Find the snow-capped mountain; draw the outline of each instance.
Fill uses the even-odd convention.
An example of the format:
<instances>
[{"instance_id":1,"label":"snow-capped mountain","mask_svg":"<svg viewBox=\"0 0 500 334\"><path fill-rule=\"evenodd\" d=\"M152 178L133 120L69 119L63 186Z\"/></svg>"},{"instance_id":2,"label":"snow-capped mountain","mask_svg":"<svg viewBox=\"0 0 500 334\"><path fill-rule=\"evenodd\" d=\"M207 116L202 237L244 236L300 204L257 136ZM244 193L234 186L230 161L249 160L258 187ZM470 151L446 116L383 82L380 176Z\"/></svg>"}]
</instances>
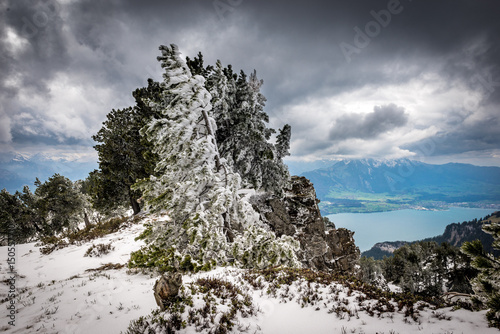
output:
<instances>
[{"instance_id":1,"label":"snow-capped mountain","mask_svg":"<svg viewBox=\"0 0 500 334\"><path fill-rule=\"evenodd\" d=\"M90 162L57 158L53 158L49 156L41 154L37 154L32 156L17 153L15 154L5 154L0 161L0 189L7 189L11 194L18 190L22 190L23 186L27 185L33 188L33 183L37 177L43 181L54 174L58 173L67 177L72 180L84 179L90 171L98 167L97 162Z\"/></svg>"},{"instance_id":2,"label":"snow-capped mountain","mask_svg":"<svg viewBox=\"0 0 500 334\"><path fill-rule=\"evenodd\" d=\"M433 165L407 159L387 160L363 159L359 160L344 160L336 162L329 167L307 172L301 174L313 182L319 198L326 201L331 192L357 192L381 194L409 194L414 195L421 199L430 200L464 202L486 200L496 201L500 200L500 167L481 167L467 164L451 163L440 165Z\"/></svg>"}]
</instances>

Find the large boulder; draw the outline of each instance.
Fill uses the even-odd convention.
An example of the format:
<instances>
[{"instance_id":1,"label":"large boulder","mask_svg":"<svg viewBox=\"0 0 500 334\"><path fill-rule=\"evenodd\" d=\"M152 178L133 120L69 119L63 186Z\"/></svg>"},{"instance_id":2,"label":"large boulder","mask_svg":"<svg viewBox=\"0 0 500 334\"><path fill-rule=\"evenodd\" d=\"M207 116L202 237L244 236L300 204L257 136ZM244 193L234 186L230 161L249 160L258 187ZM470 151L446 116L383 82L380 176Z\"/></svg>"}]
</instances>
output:
<instances>
[{"instance_id":1,"label":"large boulder","mask_svg":"<svg viewBox=\"0 0 500 334\"><path fill-rule=\"evenodd\" d=\"M291 180L291 187L286 193L284 198L280 198L267 194L252 197L253 208L260 214L261 218L278 236L287 235L292 236L300 242L300 250L297 255L305 267L321 270L332 270L347 273L353 273L360 256L359 248L355 245L353 237L354 232L342 228L336 229L332 223L327 230L325 221L321 215L318 205L319 201L316 197L316 193L313 184L304 177L293 176Z\"/></svg>"},{"instance_id":2,"label":"large boulder","mask_svg":"<svg viewBox=\"0 0 500 334\"><path fill-rule=\"evenodd\" d=\"M171 274L165 274L160 277L155 283L154 288L153 286L154 296L157 304L163 312L165 310L165 306L169 303L174 300L177 295L182 284L182 275L179 273L175 273Z\"/></svg>"}]
</instances>

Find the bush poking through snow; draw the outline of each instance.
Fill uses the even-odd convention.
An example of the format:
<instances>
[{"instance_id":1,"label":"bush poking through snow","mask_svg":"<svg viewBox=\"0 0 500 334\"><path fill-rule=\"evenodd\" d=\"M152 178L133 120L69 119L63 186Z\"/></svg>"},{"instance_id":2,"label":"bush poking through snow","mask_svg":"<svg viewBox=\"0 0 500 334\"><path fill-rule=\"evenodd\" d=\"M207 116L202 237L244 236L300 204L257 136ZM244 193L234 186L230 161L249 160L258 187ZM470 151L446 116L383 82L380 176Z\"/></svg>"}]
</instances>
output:
<instances>
[{"instance_id":1,"label":"bush poking through snow","mask_svg":"<svg viewBox=\"0 0 500 334\"><path fill-rule=\"evenodd\" d=\"M184 328L191 327L197 332L205 331L211 333L228 333L235 329L239 332L249 330L251 326L245 326L237 322L237 317L245 318L257 315L257 310L250 295L244 292L236 285L218 278L200 278L194 282L181 287L178 296L165 306L165 313L155 309L150 315L132 321L125 334L162 333L174 333ZM196 297L196 307L194 302Z\"/></svg>"},{"instance_id":2,"label":"bush poking through snow","mask_svg":"<svg viewBox=\"0 0 500 334\"><path fill-rule=\"evenodd\" d=\"M87 257L100 257L103 255L105 255L114 250L114 246L112 246L110 242L109 244L99 244L95 245L93 244L86 252L84 256Z\"/></svg>"},{"instance_id":3,"label":"bush poking through snow","mask_svg":"<svg viewBox=\"0 0 500 334\"><path fill-rule=\"evenodd\" d=\"M104 236L119 231L124 226L131 222L134 223L138 221L137 215L133 218L127 217L121 217L113 218L97 224L87 226L83 229L58 236L54 236L43 238L40 240L43 247L40 248L40 252L45 255L52 253L55 250L61 249L70 245L78 245L81 243L90 241Z\"/></svg>"}]
</instances>

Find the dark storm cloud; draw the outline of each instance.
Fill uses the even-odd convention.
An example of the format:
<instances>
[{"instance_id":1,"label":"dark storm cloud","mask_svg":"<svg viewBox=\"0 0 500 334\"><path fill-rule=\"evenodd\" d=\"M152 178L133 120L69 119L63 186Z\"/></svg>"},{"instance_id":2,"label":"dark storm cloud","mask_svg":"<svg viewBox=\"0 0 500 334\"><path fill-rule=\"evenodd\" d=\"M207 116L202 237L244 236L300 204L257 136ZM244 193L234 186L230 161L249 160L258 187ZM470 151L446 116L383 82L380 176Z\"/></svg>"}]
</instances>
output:
<instances>
[{"instance_id":1,"label":"dark storm cloud","mask_svg":"<svg viewBox=\"0 0 500 334\"><path fill-rule=\"evenodd\" d=\"M288 109L305 101L328 97L332 98L368 87L383 87L387 85L403 85L431 71L447 81L449 86L439 88L445 90L462 82L467 89L481 92L482 100L463 105L471 114L482 108L486 110L484 119L491 118L500 103L500 46L497 41L500 34L500 6L494 1L412 1L408 0L332 1L273 1L228 0L152 1L118 0L106 1L77 0L65 5L54 0L11 0L0 5L0 97L4 106L2 112L10 118L14 141L26 140L20 135L32 133L16 124L13 116L24 108L23 102L15 99L20 90L32 90L38 95L55 101L59 98L49 91L48 83L61 73L69 77L69 84L96 88L85 92L85 99L94 104L80 110L89 132L95 131L111 108L117 107L110 98L96 97L96 93L109 89L120 107L133 102L129 92L145 83L147 77L161 78L161 71L156 61L158 44L177 43L185 56L193 57L200 50L209 65L219 58L224 63L249 72L255 69L264 82L263 91L268 100L266 111L280 123L291 122L297 140L307 136L307 129L302 129L297 119L289 118ZM407 124L408 114L395 107L376 111L364 116L338 116L330 137L337 140L355 137L345 129L356 129L355 138L374 138L396 127ZM461 119L453 126L447 124L440 133L457 150L484 146L495 147L491 123L473 122L466 127L471 135L462 135ZM24 38L26 45L18 50L13 50L7 37L9 28ZM56 140L71 140L71 131L56 132L52 129L38 133ZM364 45L356 45L358 30L367 35L366 28L380 26ZM331 142L326 131L323 139L317 137L311 150L326 151ZM341 47L343 42L358 48L349 63ZM47 115L40 115L41 127ZM68 101L68 109L74 106ZM327 125L332 119L324 119Z\"/></svg>"},{"instance_id":2,"label":"dark storm cloud","mask_svg":"<svg viewBox=\"0 0 500 334\"><path fill-rule=\"evenodd\" d=\"M394 104L388 104L390 105L379 106L375 106L373 112L365 114L346 114L338 118L335 123L331 128L329 138L332 140L343 140L351 138L368 139L374 138L382 134L407 124L408 120L408 115L403 107L399 107Z\"/></svg>"},{"instance_id":3,"label":"dark storm cloud","mask_svg":"<svg viewBox=\"0 0 500 334\"><path fill-rule=\"evenodd\" d=\"M39 92L46 92L46 82L52 78L57 72L65 69L69 62L66 43L62 34L63 22L60 16L60 6L56 0L37 1L21 0L11 0L1 5L0 33L1 31L0 48L3 54L0 58L1 84L3 94L9 91L11 98L20 89L34 89ZM7 38L8 29L12 29L15 33L26 41L27 46L19 52L12 51ZM5 81L14 77L17 81L16 85L6 85Z\"/></svg>"},{"instance_id":4,"label":"dark storm cloud","mask_svg":"<svg viewBox=\"0 0 500 334\"><path fill-rule=\"evenodd\" d=\"M446 131L442 131L433 136L404 147L414 152L421 154L423 153L428 156L439 155L437 156L459 154L465 152L478 152L498 149L500 142L500 118L497 114L484 115L484 118L473 121L464 120L456 125L453 129Z\"/></svg>"}]
</instances>

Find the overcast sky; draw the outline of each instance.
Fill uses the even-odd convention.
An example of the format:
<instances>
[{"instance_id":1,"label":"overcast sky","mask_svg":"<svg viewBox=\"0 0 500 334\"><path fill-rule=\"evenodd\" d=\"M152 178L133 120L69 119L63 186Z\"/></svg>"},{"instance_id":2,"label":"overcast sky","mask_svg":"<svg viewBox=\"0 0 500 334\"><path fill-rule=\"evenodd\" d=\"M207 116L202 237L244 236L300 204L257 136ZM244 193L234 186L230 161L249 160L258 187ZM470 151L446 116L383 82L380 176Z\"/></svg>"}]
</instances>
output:
<instances>
[{"instance_id":1,"label":"overcast sky","mask_svg":"<svg viewBox=\"0 0 500 334\"><path fill-rule=\"evenodd\" d=\"M458 162L500 166L500 3L496 1L410 1L334 1L180 0L176 1L2 0L0 6L0 150L4 157L10 152L31 154L42 153L52 157L85 160L96 160L91 136L97 132L110 109L130 106L133 102L131 91L145 85L149 77L160 80L162 71L156 59L159 45L176 43L184 55L194 57L201 50L208 65L218 60L249 73L255 68L259 77L264 80L263 92L267 99L266 111L271 117L271 126L277 128L288 122L292 127L291 160L309 160L349 158L411 158L433 163Z\"/></svg>"}]
</instances>

